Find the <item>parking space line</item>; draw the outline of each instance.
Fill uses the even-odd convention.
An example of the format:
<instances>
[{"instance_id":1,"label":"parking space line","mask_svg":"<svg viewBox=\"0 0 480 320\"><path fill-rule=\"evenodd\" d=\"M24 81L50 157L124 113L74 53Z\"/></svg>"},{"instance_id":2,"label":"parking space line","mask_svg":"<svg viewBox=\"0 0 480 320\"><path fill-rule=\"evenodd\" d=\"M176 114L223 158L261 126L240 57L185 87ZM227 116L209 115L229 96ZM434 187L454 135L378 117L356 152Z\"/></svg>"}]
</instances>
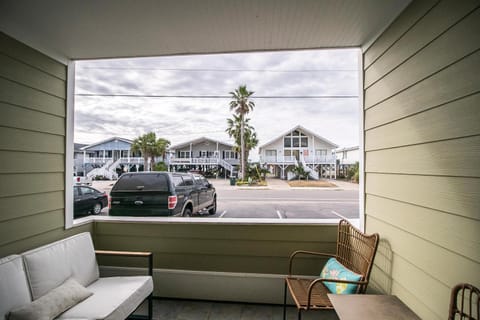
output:
<instances>
[{"instance_id":1,"label":"parking space line","mask_svg":"<svg viewBox=\"0 0 480 320\"><path fill-rule=\"evenodd\" d=\"M225 209L219 217L220 218L222 218L227 212Z\"/></svg>"},{"instance_id":2,"label":"parking space line","mask_svg":"<svg viewBox=\"0 0 480 320\"><path fill-rule=\"evenodd\" d=\"M283 219L283 218L279 210L276 211L276 212L279 218L279 219Z\"/></svg>"},{"instance_id":3,"label":"parking space line","mask_svg":"<svg viewBox=\"0 0 480 320\"><path fill-rule=\"evenodd\" d=\"M332 213L343 219L347 220L349 219L344 216L333 210L331 210L331 214Z\"/></svg>"}]
</instances>

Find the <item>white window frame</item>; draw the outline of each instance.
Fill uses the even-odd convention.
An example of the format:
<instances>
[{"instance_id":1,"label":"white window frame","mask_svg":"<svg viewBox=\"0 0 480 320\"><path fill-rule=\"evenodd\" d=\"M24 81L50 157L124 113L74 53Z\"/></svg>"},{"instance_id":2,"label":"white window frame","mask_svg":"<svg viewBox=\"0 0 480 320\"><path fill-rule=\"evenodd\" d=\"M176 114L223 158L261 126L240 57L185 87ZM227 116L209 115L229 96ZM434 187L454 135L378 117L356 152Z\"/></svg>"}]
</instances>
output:
<instances>
[{"instance_id":1,"label":"white window frame","mask_svg":"<svg viewBox=\"0 0 480 320\"><path fill-rule=\"evenodd\" d=\"M229 160L233 159L237 159L235 157L236 152L231 150L225 150L224 153L224 159L229 159Z\"/></svg>"},{"instance_id":2,"label":"white window frame","mask_svg":"<svg viewBox=\"0 0 480 320\"><path fill-rule=\"evenodd\" d=\"M73 204L74 200L73 193L73 169L74 161L72 156L74 152L74 144L73 140L74 134L74 101L75 79L75 61L69 61L67 64L67 89L66 112L66 133L65 154L66 152L65 161L65 214L65 228L68 229L73 226Z\"/></svg>"},{"instance_id":3,"label":"white window frame","mask_svg":"<svg viewBox=\"0 0 480 320\"><path fill-rule=\"evenodd\" d=\"M191 158L190 155L190 151L179 151L179 158L182 159L186 159Z\"/></svg>"},{"instance_id":4,"label":"white window frame","mask_svg":"<svg viewBox=\"0 0 480 320\"><path fill-rule=\"evenodd\" d=\"M130 217L90 216L73 220L73 158L74 144L73 140L74 134L74 109L75 69L75 61L69 61L67 65L67 107L66 114L65 179L65 227L66 229L94 221L123 221L127 222L132 221ZM359 94L358 98L359 102L359 174L359 229L364 231L365 225L365 161L364 143L365 139L364 122L364 93L363 88L364 84L363 57L361 49L358 47L359 81ZM280 225L297 224L317 224L322 225L338 223L338 219L257 219L232 218L224 218L220 223L231 224L244 223L246 222L254 224L276 224ZM201 220L193 218L185 218L175 222L190 223L219 223L218 218L206 218ZM171 223L171 219L162 217L146 217L140 221L157 223ZM292 133L290 133L282 138L292 137ZM285 149L299 149L290 147ZM136 217L134 221L140 220ZM303 135L300 133L299 138Z\"/></svg>"}]
</instances>

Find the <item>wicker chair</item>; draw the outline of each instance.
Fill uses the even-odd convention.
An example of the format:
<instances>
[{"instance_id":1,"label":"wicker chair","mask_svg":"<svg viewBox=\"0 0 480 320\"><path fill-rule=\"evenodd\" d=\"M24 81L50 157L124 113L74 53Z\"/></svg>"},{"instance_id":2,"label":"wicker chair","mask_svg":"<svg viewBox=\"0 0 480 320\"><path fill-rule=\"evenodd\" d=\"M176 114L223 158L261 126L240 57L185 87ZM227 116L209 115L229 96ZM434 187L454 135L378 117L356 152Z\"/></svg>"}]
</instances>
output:
<instances>
[{"instance_id":1,"label":"wicker chair","mask_svg":"<svg viewBox=\"0 0 480 320\"><path fill-rule=\"evenodd\" d=\"M330 257L334 257L344 266L354 272L363 276L359 281L335 280L328 280L328 282L348 283L358 284L356 293L365 293L377 248L379 239L378 234L367 235L363 233L350 224L347 220L340 220L338 227L338 233L336 254L330 254L307 251L296 251L291 254L289 262L289 273L285 280L284 303L283 318L286 319L286 311L287 287L296 305L298 312L298 319L301 319L302 311L315 310L323 310L334 309L327 295L330 292L324 284L327 280L320 278L316 279L294 276L292 268L295 257L302 255Z\"/></svg>"},{"instance_id":2,"label":"wicker chair","mask_svg":"<svg viewBox=\"0 0 480 320\"><path fill-rule=\"evenodd\" d=\"M461 319L474 320L480 320L480 290L472 285L463 283L457 285L452 289L451 294L449 313L449 320Z\"/></svg>"}]
</instances>

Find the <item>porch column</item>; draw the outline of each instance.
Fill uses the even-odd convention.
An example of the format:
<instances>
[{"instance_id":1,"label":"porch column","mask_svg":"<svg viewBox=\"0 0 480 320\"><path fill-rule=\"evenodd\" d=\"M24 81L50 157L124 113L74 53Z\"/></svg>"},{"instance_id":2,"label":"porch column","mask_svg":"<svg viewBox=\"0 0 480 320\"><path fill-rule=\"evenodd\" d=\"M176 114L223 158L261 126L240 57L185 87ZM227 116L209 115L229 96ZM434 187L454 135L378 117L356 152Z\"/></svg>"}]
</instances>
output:
<instances>
[{"instance_id":1,"label":"porch column","mask_svg":"<svg viewBox=\"0 0 480 320\"><path fill-rule=\"evenodd\" d=\"M191 164L193 160L192 149L192 143L190 143L190 153L189 155L190 161Z\"/></svg>"},{"instance_id":2,"label":"porch column","mask_svg":"<svg viewBox=\"0 0 480 320\"><path fill-rule=\"evenodd\" d=\"M312 136L313 152L313 168L315 168L316 155L315 146L315 138L316 137Z\"/></svg>"},{"instance_id":3,"label":"porch column","mask_svg":"<svg viewBox=\"0 0 480 320\"><path fill-rule=\"evenodd\" d=\"M83 175L86 176L86 152L84 149L83 154Z\"/></svg>"}]
</instances>

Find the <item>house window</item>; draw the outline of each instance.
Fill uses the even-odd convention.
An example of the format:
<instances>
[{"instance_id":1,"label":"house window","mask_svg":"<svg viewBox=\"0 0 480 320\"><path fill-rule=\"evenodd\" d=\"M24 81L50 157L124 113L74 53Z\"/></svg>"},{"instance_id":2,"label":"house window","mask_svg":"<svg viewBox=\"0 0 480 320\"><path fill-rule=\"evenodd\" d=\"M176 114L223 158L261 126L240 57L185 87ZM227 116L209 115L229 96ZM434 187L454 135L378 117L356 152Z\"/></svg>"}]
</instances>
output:
<instances>
[{"instance_id":1,"label":"house window","mask_svg":"<svg viewBox=\"0 0 480 320\"><path fill-rule=\"evenodd\" d=\"M188 151L179 151L178 154L178 158L190 158L190 152Z\"/></svg>"},{"instance_id":2,"label":"house window","mask_svg":"<svg viewBox=\"0 0 480 320\"><path fill-rule=\"evenodd\" d=\"M308 147L308 138L303 136L301 138L301 147Z\"/></svg>"},{"instance_id":3,"label":"house window","mask_svg":"<svg viewBox=\"0 0 480 320\"><path fill-rule=\"evenodd\" d=\"M299 142L299 138L297 137L293 137L292 140L292 145L293 147L298 148L300 146Z\"/></svg>"},{"instance_id":4,"label":"house window","mask_svg":"<svg viewBox=\"0 0 480 320\"><path fill-rule=\"evenodd\" d=\"M284 147L287 148L291 147L292 146L291 137L289 136L285 137L284 138Z\"/></svg>"},{"instance_id":5,"label":"house window","mask_svg":"<svg viewBox=\"0 0 480 320\"><path fill-rule=\"evenodd\" d=\"M318 160L326 159L327 155L327 149L318 149L315 151L315 155Z\"/></svg>"},{"instance_id":6,"label":"house window","mask_svg":"<svg viewBox=\"0 0 480 320\"><path fill-rule=\"evenodd\" d=\"M235 152L233 151L224 151L224 159L233 159L237 158L235 156Z\"/></svg>"}]
</instances>

